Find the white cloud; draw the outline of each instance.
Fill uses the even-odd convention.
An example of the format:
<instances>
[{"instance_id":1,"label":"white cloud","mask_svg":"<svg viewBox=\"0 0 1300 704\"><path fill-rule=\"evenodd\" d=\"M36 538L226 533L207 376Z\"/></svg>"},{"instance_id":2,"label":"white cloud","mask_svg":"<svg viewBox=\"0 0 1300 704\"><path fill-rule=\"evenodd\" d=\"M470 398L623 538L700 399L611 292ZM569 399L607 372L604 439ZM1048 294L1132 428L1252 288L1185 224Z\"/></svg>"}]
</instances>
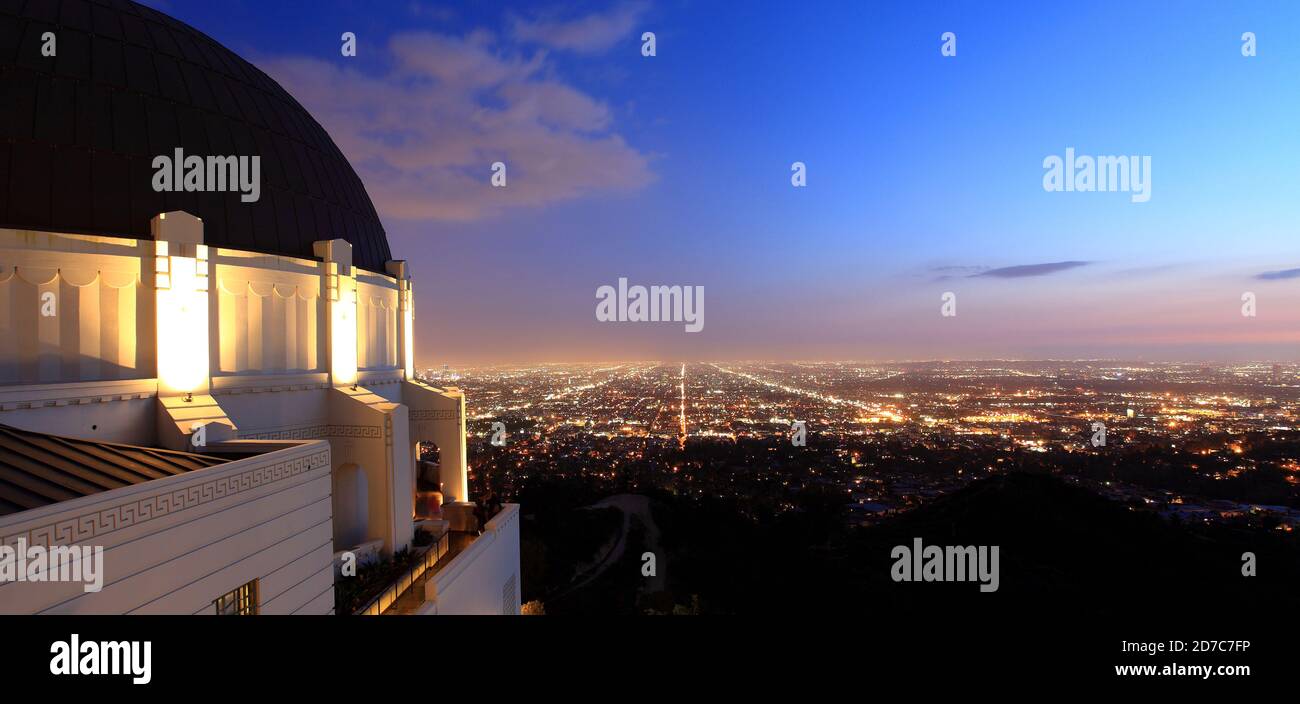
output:
<instances>
[{"instance_id":1,"label":"white cloud","mask_svg":"<svg viewBox=\"0 0 1300 704\"><path fill-rule=\"evenodd\" d=\"M619 41L633 35L636 24L647 9L646 3L638 1L625 1L602 13L595 13L574 19L562 20L546 17L526 20L516 17L512 23L514 36L522 41L536 43L553 48L584 53L604 52Z\"/></svg>"},{"instance_id":2,"label":"white cloud","mask_svg":"<svg viewBox=\"0 0 1300 704\"><path fill-rule=\"evenodd\" d=\"M475 220L513 206L540 206L597 192L635 190L653 181L649 158L612 130L612 113L605 103L561 81L547 66L545 51L526 56L503 49L490 33L478 32L462 37L424 32L396 34L388 44L393 67L378 77L335 63L305 57L272 58L259 63L321 122L359 173L382 216L406 219ZM505 190L490 187L491 163L506 162L509 180Z\"/></svg>"}]
</instances>

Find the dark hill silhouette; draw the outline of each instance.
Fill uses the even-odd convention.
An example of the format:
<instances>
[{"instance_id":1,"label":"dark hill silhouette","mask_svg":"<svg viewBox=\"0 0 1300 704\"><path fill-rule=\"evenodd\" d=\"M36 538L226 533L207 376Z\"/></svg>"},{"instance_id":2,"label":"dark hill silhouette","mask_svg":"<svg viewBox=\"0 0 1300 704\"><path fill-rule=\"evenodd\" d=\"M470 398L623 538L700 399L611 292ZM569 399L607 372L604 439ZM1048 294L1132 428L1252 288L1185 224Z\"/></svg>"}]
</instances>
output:
<instances>
[{"instance_id":1,"label":"dark hill silhouette","mask_svg":"<svg viewBox=\"0 0 1300 704\"><path fill-rule=\"evenodd\" d=\"M1295 584L1300 583L1300 542L1295 534L1202 525L1180 525L1147 510L1136 510L1051 475L1013 473L974 482L954 493L870 528L845 528L840 493L802 497L803 510L773 515L753 515L722 499L652 493L655 521L661 530L659 565L667 571L667 589L647 594L639 574L642 545L629 544L623 561L597 580L547 606L548 613L628 613L672 610L711 613L858 615L895 623L958 615L1017 621L1064 619L1171 620L1187 624L1296 617ZM925 545L999 545L999 591L981 594L977 582L947 583L893 582L891 549L920 537ZM1257 554L1258 577L1241 576L1241 555L1248 550ZM571 521L559 507L548 523L563 525ZM548 540L544 535L532 534L525 522L525 542ZM587 532L588 543L599 544L599 536ZM551 573L566 572L548 563Z\"/></svg>"},{"instance_id":2,"label":"dark hill silhouette","mask_svg":"<svg viewBox=\"0 0 1300 704\"><path fill-rule=\"evenodd\" d=\"M993 615L1010 616L1067 611L1072 614L1142 618L1182 612L1193 618L1295 613L1294 585L1300 582L1300 554L1294 534L1237 529L1224 526L1181 525L1144 510L1136 510L1049 475L1014 473L975 482L962 490L851 537L847 553L862 561L850 567L854 578L847 582L879 597L886 608L909 611L956 605ZM889 551L894 545L909 544L914 537L935 545L1000 545L1000 582L997 593L981 594L975 584L895 583L889 576ZM1257 555L1258 577L1244 577L1241 572L1243 552Z\"/></svg>"}]
</instances>

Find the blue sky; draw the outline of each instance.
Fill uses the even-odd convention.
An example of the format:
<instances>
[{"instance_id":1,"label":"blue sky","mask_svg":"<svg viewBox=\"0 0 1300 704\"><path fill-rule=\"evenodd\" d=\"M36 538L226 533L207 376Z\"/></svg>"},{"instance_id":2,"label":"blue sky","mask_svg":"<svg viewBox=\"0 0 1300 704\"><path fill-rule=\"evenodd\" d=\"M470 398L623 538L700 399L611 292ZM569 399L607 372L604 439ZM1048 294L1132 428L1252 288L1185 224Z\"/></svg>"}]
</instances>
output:
<instances>
[{"instance_id":1,"label":"blue sky","mask_svg":"<svg viewBox=\"0 0 1300 704\"><path fill-rule=\"evenodd\" d=\"M384 221L396 256L411 260L416 274L420 364L629 359L834 359L1035 358L1300 359L1300 277L1259 275L1300 267L1296 168L1300 139L1294 124L1300 85L1300 12L1293 3L1151 2L1028 3L758 2L206 2L170 0L152 4L218 39L274 76L322 122L362 175ZM706 329L690 335L678 324L597 323L594 290L622 276L634 283L704 285ZM1133 204L1126 193L1046 193L1042 160L1068 147L1087 155L1151 156L1151 201ZM489 188L490 164L499 159L510 169L507 189ZM997 269L1067 261L1083 265L1021 269L1035 276L998 276ZM348 30L358 35L357 57L341 57L339 35ZM790 164L807 163L808 187L791 187ZM940 317L940 295L957 293L957 317ZM957 57L940 56L940 35L957 34ZM657 56L640 55L643 31L656 32ZM1242 317L1240 296L1256 293L1258 316ZM1257 35L1258 56L1243 58L1241 34Z\"/></svg>"}]
</instances>

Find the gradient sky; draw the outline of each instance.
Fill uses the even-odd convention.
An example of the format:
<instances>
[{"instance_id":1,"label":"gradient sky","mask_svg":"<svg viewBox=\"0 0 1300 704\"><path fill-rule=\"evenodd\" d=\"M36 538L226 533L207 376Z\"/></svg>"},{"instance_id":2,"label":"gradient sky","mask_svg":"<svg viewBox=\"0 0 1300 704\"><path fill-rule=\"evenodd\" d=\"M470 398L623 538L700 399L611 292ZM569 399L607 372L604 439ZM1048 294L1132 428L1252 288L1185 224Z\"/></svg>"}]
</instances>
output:
<instances>
[{"instance_id":1,"label":"gradient sky","mask_svg":"<svg viewBox=\"0 0 1300 704\"><path fill-rule=\"evenodd\" d=\"M1290 2L993 3L979 2L454 2L169 0L149 3L204 31L270 73L320 120L362 176L387 228L394 256L410 260L416 278L419 364L426 365L638 359L956 359L961 358L1300 359L1299 129L1300 7ZM1049 193L1042 190L1043 159L1070 146L1087 155L1151 155L1152 200L1135 205L1125 193ZM705 286L705 328L690 335L677 323L597 323L595 289L622 276L636 284ZM490 163L508 164L509 187L490 188ZM357 33L358 57L341 57L339 35ZM807 163L808 187L791 187L790 164ZM642 58L640 34L655 31L659 55ZM957 57L940 56L940 34L957 33ZM944 291L957 293L957 317L939 316ZM1258 57L1241 56L1241 34L1258 36ZM1241 316L1241 295L1256 293L1258 317Z\"/></svg>"}]
</instances>

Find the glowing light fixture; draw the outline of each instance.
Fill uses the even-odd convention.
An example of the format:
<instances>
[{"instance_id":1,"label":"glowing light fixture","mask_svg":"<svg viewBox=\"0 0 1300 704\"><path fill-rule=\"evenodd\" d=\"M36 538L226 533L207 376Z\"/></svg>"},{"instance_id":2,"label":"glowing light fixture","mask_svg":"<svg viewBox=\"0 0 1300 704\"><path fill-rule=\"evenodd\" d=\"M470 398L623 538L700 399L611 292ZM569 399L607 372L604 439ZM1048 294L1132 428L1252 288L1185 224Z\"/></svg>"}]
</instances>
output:
<instances>
[{"instance_id":1,"label":"glowing light fixture","mask_svg":"<svg viewBox=\"0 0 1300 704\"><path fill-rule=\"evenodd\" d=\"M208 384L209 362L208 248L202 244L202 221L185 212L158 215L150 224L155 241L154 283L156 300L157 373L160 395L191 395L195 392L205 392Z\"/></svg>"},{"instance_id":2,"label":"glowing light fixture","mask_svg":"<svg viewBox=\"0 0 1300 704\"><path fill-rule=\"evenodd\" d=\"M158 272L157 303L157 360L160 391L172 393L191 393L204 387L208 370L208 302L206 260L180 256L160 257L159 269L166 268L166 273Z\"/></svg>"},{"instance_id":3,"label":"glowing light fixture","mask_svg":"<svg viewBox=\"0 0 1300 704\"><path fill-rule=\"evenodd\" d=\"M402 334L404 373L407 380L414 380L413 328L413 294L410 279L400 280L401 287L400 296L400 307L403 317Z\"/></svg>"},{"instance_id":4,"label":"glowing light fixture","mask_svg":"<svg viewBox=\"0 0 1300 704\"><path fill-rule=\"evenodd\" d=\"M354 277L331 274L334 284L330 289L330 300L329 305L331 317L330 335L331 339L331 371L333 384L337 386L352 385L357 382L357 326L356 319L357 305L356 282ZM335 266L331 261L331 269Z\"/></svg>"}]
</instances>

